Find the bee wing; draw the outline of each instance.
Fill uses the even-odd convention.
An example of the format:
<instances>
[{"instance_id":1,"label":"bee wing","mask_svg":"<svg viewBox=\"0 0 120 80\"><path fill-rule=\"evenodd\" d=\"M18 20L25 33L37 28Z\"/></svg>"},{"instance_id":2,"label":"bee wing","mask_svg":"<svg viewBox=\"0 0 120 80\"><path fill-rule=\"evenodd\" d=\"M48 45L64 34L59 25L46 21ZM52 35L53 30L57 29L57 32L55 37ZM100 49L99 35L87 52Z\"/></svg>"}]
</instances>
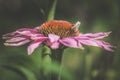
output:
<instances>
[{"instance_id":1,"label":"bee wing","mask_svg":"<svg viewBox=\"0 0 120 80\"><path fill-rule=\"evenodd\" d=\"M74 27L73 25L71 29L78 28L79 27L81 23L78 21L74 24Z\"/></svg>"}]
</instances>

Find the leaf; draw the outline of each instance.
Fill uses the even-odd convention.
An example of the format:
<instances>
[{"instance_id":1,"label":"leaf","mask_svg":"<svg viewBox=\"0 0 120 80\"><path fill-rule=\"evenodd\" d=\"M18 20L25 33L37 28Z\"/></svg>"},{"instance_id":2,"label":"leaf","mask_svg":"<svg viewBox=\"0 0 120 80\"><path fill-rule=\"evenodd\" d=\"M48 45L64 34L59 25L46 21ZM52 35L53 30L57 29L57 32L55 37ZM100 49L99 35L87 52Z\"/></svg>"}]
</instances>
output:
<instances>
[{"instance_id":1,"label":"leaf","mask_svg":"<svg viewBox=\"0 0 120 80\"><path fill-rule=\"evenodd\" d=\"M32 72L26 68L25 68L21 66L18 68L22 71L20 72L24 72L23 73L27 79L28 80L37 80L36 77L33 72Z\"/></svg>"},{"instance_id":2,"label":"leaf","mask_svg":"<svg viewBox=\"0 0 120 80\"><path fill-rule=\"evenodd\" d=\"M50 10L48 14L48 16L47 20L50 21L48 20L53 20L55 15L55 11L57 2L57 0L54 0L54 1Z\"/></svg>"},{"instance_id":3,"label":"leaf","mask_svg":"<svg viewBox=\"0 0 120 80\"><path fill-rule=\"evenodd\" d=\"M21 76L26 78L26 80L37 80L36 77L33 72L32 72L28 69L24 67L20 66L17 66L13 65L15 66L6 65L1 66L6 69L7 71L7 69L17 73L18 75L22 75Z\"/></svg>"},{"instance_id":4,"label":"leaf","mask_svg":"<svg viewBox=\"0 0 120 80\"><path fill-rule=\"evenodd\" d=\"M43 71L44 69L47 74L45 75L48 75L52 73L53 74L59 75L60 73L61 77L62 77L66 79L67 80L73 80L73 78L72 73L71 73L66 69L63 67L61 67L59 63L55 62L54 62L51 64L47 64L43 62ZM60 69L61 69L61 70L60 71Z\"/></svg>"}]
</instances>

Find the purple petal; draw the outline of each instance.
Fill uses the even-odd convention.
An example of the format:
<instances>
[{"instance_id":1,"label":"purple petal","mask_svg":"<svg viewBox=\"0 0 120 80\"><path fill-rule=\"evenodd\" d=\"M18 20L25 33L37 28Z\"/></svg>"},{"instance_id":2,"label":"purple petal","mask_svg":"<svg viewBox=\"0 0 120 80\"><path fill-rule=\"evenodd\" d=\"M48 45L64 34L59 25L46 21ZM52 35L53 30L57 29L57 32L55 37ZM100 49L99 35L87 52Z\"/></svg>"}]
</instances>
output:
<instances>
[{"instance_id":1,"label":"purple petal","mask_svg":"<svg viewBox=\"0 0 120 80\"><path fill-rule=\"evenodd\" d=\"M22 28L17 30L15 30L21 32L26 31L30 31L32 33L37 33L39 31L36 29L26 28Z\"/></svg>"},{"instance_id":2,"label":"purple petal","mask_svg":"<svg viewBox=\"0 0 120 80\"><path fill-rule=\"evenodd\" d=\"M12 42L8 43L10 42L4 43L4 45L9 46L20 46L25 44L31 41L29 40L23 40L25 41L18 42L16 43Z\"/></svg>"},{"instance_id":3,"label":"purple petal","mask_svg":"<svg viewBox=\"0 0 120 80\"><path fill-rule=\"evenodd\" d=\"M101 39L108 36L111 32L98 32L100 33L96 33L92 34L94 33L81 34L78 36L83 37L92 38L97 39Z\"/></svg>"},{"instance_id":4,"label":"purple petal","mask_svg":"<svg viewBox=\"0 0 120 80\"><path fill-rule=\"evenodd\" d=\"M113 48L115 48L115 46L113 46L106 42L101 40L98 40L96 41L99 46L100 47L108 51L113 51Z\"/></svg>"},{"instance_id":5,"label":"purple petal","mask_svg":"<svg viewBox=\"0 0 120 80\"><path fill-rule=\"evenodd\" d=\"M61 43L66 46L71 47L84 49L81 44L79 44L77 40L72 38L64 38L60 40Z\"/></svg>"},{"instance_id":6,"label":"purple petal","mask_svg":"<svg viewBox=\"0 0 120 80\"><path fill-rule=\"evenodd\" d=\"M44 43L42 42L46 39L38 39L40 40L36 40L31 43L28 47L28 55L32 54L33 51L42 43Z\"/></svg>"},{"instance_id":7,"label":"purple petal","mask_svg":"<svg viewBox=\"0 0 120 80\"><path fill-rule=\"evenodd\" d=\"M16 32L11 32L13 33L8 33L3 35L2 38L5 39L9 39L16 35Z\"/></svg>"},{"instance_id":8,"label":"purple petal","mask_svg":"<svg viewBox=\"0 0 120 80\"><path fill-rule=\"evenodd\" d=\"M32 36L34 34L29 31L17 31L15 32L21 35L28 36Z\"/></svg>"},{"instance_id":9,"label":"purple petal","mask_svg":"<svg viewBox=\"0 0 120 80\"><path fill-rule=\"evenodd\" d=\"M59 48L59 43L60 45L59 41L60 37L56 35L52 34L49 34L48 36L48 40L46 44L52 48L52 49L56 49Z\"/></svg>"},{"instance_id":10,"label":"purple petal","mask_svg":"<svg viewBox=\"0 0 120 80\"><path fill-rule=\"evenodd\" d=\"M61 37L54 34L49 34L48 37L51 43L52 43L59 40L60 38Z\"/></svg>"},{"instance_id":11,"label":"purple petal","mask_svg":"<svg viewBox=\"0 0 120 80\"><path fill-rule=\"evenodd\" d=\"M115 47L113 46L112 46L108 43L101 40L98 40L105 37L109 35L110 33L111 32L106 33L100 32L101 33L90 34L92 33L86 34L84 34L80 36L74 38L81 44L88 45L89 46L93 46L100 47L108 51L114 51L111 49Z\"/></svg>"},{"instance_id":12,"label":"purple petal","mask_svg":"<svg viewBox=\"0 0 120 80\"><path fill-rule=\"evenodd\" d=\"M49 37L46 37L42 34L33 34L30 39L34 40L41 39L47 39Z\"/></svg>"},{"instance_id":13,"label":"purple petal","mask_svg":"<svg viewBox=\"0 0 120 80\"><path fill-rule=\"evenodd\" d=\"M12 38L5 41L6 42L17 42L25 40L25 38L21 37L17 37L13 38L15 37Z\"/></svg>"},{"instance_id":14,"label":"purple petal","mask_svg":"<svg viewBox=\"0 0 120 80\"><path fill-rule=\"evenodd\" d=\"M40 27L41 26L38 26L34 28L35 30L39 31Z\"/></svg>"},{"instance_id":15,"label":"purple petal","mask_svg":"<svg viewBox=\"0 0 120 80\"><path fill-rule=\"evenodd\" d=\"M78 40L79 43L90 46L98 46L98 45L95 40L94 40L88 39L90 40Z\"/></svg>"},{"instance_id":16,"label":"purple petal","mask_svg":"<svg viewBox=\"0 0 120 80\"><path fill-rule=\"evenodd\" d=\"M20 33L21 34L26 35L28 32L28 36L30 32L30 34L37 33L39 31L35 29L26 28L22 28L20 29L19 29L13 32L5 34L4 36L3 34L3 39L6 39L7 37L11 37L15 36Z\"/></svg>"},{"instance_id":17,"label":"purple petal","mask_svg":"<svg viewBox=\"0 0 120 80\"><path fill-rule=\"evenodd\" d=\"M52 49L56 49L59 48L60 43L59 42L55 42L50 45L50 46Z\"/></svg>"},{"instance_id":18,"label":"purple petal","mask_svg":"<svg viewBox=\"0 0 120 80\"><path fill-rule=\"evenodd\" d=\"M71 38L64 38L59 41L64 45L69 47L73 47L77 48L78 46L77 45L77 41L75 39Z\"/></svg>"},{"instance_id":19,"label":"purple petal","mask_svg":"<svg viewBox=\"0 0 120 80\"><path fill-rule=\"evenodd\" d=\"M84 48L81 43L78 42L78 48L82 49L83 51Z\"/></svg>"}]
</instances>

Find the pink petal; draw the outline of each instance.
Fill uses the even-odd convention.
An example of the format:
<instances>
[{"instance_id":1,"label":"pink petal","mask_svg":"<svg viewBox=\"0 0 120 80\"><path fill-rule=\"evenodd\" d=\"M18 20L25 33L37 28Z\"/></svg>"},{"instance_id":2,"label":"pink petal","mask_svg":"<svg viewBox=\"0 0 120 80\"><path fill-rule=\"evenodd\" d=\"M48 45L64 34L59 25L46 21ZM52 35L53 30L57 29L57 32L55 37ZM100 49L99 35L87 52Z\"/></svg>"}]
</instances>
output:
<instances>
[{"instance_id":1,"label":"pink petal","mask_svg":"<svg viewBox=\"0 0 120 80\"><path fill-rule=\"evenodd\" d=\"M21 32L26 31L30 31L32 33L37 33L39 31L36 29L26 28L23 28L16 30L17 33L17 31Z\"/></svg>"},{"instance_id":2,"label":"pink petal","mask_svg":"<svg viewBox=\"0 0 120 80\"><path fill-rule=\"evenodd\" d=\"M38 26L34 28L35 30L39 31L40 27L41 26Z\"/></svg>"},{"instance_id":3,"label":"pink petal","mask_svg":"<svg viewBox=\"0 0 120 80\"><path fill-rule=\"evenodd\" d=\"M40 40L36 40L31 43L28 47L28 55L31 55L34 50L42 43L44 43L42 42L46 39L38 39Z\"/></svg>"},{"instance_id":4,"label":"pink petal","mask_svg":"<svg viewBox=\"0 0 120 80\"><path fill-rule=\"evenodd\" d=\"M9 39L16 35L16 33L14 32L10 33L8 33L3 35L2 38L5 39Z\"/></svg>"},{"instance_id":5,"label":"pink petal","mask_svg":"<svg viewBox=\"0 0 120 80\"><path fill-rule=\"evenodd\" d=\"M101 39L108 36L111 32L98 32L100 33L96 33L92 34L94 33L81 34L78 36L83 37L92 38L97 39Z\"/></svg>"},{"instance_id":6,"label":"pink petal","mask_svg":"<svg viewBox=\"0 0 120 80\"><path fill-rule=\"evenodd\" d=\"M82 45L78 43L79 42L75 39L71 38L64 38L60 40L60 44L61 43L66 46L70 47L79 48L83 49Z\"/></svg>"},{"instance_id":7,"label":"pink petal","mask_svg":"<svg viewBox=\"0 0 120 80\"><path fill-rule=\"evenodd\" d=\"M28 36L32 36L34 34L29 31L17 31L15 32L21 35Z\"/></svg>"},{"instance_id":8,"label":"pink petal","mask_svg":"<svg viewBox=\"0 0 120 80\"><path fill-rule=\"evenodd\" d=\"M48 36L48 40L46 44L52 48L52 49L56 49L59 48L59 43L60 45L59 41L60 37L56 35L52 34L49 34Z\"/></svg>"},{"instance_id":9,"label":"pink petal","mask_svg":"<svg viewBox=\"0 0 120 80\"><path fill-rule=\"evenodd\" d=\"M78 42L78 48L82 49L83 51L84 49L84 48L81 43Z\"/></svg>"},{"instance_id":10,"label":"pink petal","mask_svg":"<svg viewBox=\"0 0 120 80\"><path fill-rule=\"evenodd\" d=\"M51 43L52 43L59 40L60 38L61 37L54 34L49 34L48 37Z\"/></svg>"},{"instance_id":11,"label":"pink petal","mask_svg":"<svg viewBox=\"0 0 120 80\"><path fill-rule=\"evenodd\" d=\"M98 46L98 45L95 40L94 40L88 39L90 40L79 40L77 41L85 45L92 46Z\"/></svg>"},{"instance_id":12,"label":"pink petal","mask_svg":"<svg viewBox=\"0 0 120 80\"><path fill-rule=\"evenodd\" d=\"M5 41L8 42L17 42L25 40L25 38L21 37L14 37Z\"/></svg>"},{"instance_id":13,"label":"pink petal","mask_svg":"<svg viewBox=\"0 0 120 80\"><path fill-rule=\"evenodd\" d=\"M12 42L8 43L9 42L4 43L4 45L9 46L20 46L25 44L31 41L29 40L25 40L17 43Z\"/></svg>"},{"instance_id":14,"label":"pink petal","mask_svg":"<svg viewBox=\"0 0 120 80\"><path fill-rule=\"evenodd\" d=\"M100 47L108 51L114 51L111 49L115 47L113 46L112 46L108 43L101 40L98 40L105 37L109 35L107 34L110 34L110 32L106 33L100 33L90 34L92 33L88 34L84 34L80 36L74 38L78 41L78 42L85 45L92 46Z\"/></svg>"},{"instance_id":15,"label":"pink petal","mask_svg":"<svg viewBox=\"0 0 120 80\"><path fill-rule=\"evenodd\" d=\"M42 34L34 34L32 35L31 36L32 41L33 40L42 39L47 39L49 37L46 37Z\"/></svg>"},{"instance_id":16,"label":"pink petal","mask_svg":"<svg viewBox=\"0 0 120 80\"><path fill-rule=\"evenodd\" d=\"M99 46L100 47L108 51L113 51L113 49L111 49L116 47L114 46L113 46L106 42L101 40L98 40L96 41Z\"/></svg>"},{"instance_id":17,"label":"pink petal","mask_svg":"<svg viewBox=\"0 0 120 80\"><path fill-rule=\"evenodd\" d=\"M17 35L19 34L23 35L27 35L28 32L28 36L30 32L30 34L34 34L38 32L38 30L29 28L22 28L20 29L19 29L13 32L9 33L3 35L3 39L7 39Z\"/></svg>"},{"instance_id":18,"label":"pink petal","mask_svg":"<svg viewBox=\"0 0 120 80\"><path fill-rule=\"evenodd\" d=\"M59 48L60 43L58 42L55 42L49 46L53 49L55 49Z\"/></svg>"}]
</instances>

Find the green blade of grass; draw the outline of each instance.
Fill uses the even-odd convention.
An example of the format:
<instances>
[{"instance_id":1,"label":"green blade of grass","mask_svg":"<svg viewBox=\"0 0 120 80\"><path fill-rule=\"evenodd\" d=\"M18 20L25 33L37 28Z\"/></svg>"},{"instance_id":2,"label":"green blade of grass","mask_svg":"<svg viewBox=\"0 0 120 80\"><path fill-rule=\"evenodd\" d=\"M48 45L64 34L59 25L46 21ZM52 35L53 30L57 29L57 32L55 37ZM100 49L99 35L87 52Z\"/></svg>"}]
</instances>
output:
<instances>
[{"instance_id":1,"label":"green blade of grass","mask_svg":"<svg viewBox=\"0 0 120 80\"><path fill-rule=\"evenodd\" d=\"M47 21L52 20L54 19L56 6L57 2L57 0L54 0L54 1L48 14L48 16Z\"/></svg>"}]
</instances>

